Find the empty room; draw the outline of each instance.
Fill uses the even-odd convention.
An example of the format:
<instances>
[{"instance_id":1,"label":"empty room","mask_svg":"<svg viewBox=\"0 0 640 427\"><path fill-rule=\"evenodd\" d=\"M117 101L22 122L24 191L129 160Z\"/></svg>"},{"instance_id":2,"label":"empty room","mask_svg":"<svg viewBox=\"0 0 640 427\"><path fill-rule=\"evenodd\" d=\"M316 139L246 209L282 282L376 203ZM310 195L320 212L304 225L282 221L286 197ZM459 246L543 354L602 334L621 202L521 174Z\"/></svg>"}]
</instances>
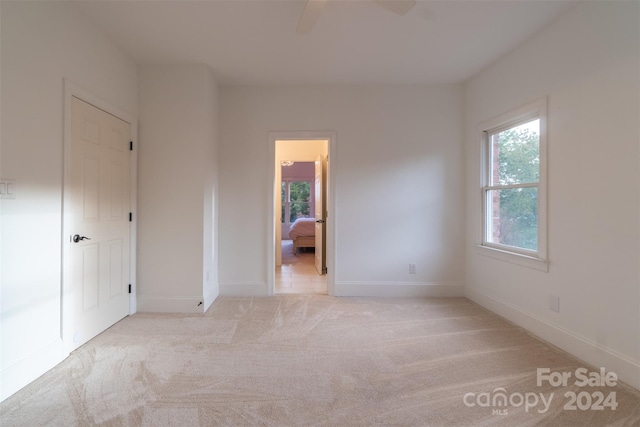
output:
<instances>
[{"instance_id":1,"label":"empty room","mask_svg":"<svg viewBox=\"0 0 640 427\"><path fill-rule=\"evenodd\" d=\"M207 426L347 426L640 425L640 3L636 1L318 0L0 1L0 425L5 426Z\"/></svg>"}]
</instances>

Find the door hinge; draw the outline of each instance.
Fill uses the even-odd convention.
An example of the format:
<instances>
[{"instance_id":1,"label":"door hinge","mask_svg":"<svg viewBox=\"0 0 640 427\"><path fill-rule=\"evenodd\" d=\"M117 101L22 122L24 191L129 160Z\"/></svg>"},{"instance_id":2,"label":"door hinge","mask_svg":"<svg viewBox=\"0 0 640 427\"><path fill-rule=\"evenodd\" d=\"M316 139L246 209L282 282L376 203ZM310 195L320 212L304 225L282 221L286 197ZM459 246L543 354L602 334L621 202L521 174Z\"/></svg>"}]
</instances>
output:
<instances>
[{"instance_id":1,"label":"door hinge","mask_svg":"<svg viewBox=\"0 0 640 427\"><path fill-rule=\"evenodd\" d=\"M128 286L128 293L131 294L132 290L132 286L130 283Z\"/></svg>"},{"instance_id":2,"label":"door hinge","mask_svg":"<svg viewBox=\"0 0 640 427\"><path fill-rule=\"evenodd\" d=\"M130 141L130 151L133 151L133 141Z\"/></svg>"},{"instance_id":3,"label":"door hinge","mask_svg":"<svg viewBox=\"0 0 640 427\"><path fill-rule=\"evenodd\" d=\"M129 221L132 222L133 216L131 211L129 214Z\"/></svg>"}]
</instances>

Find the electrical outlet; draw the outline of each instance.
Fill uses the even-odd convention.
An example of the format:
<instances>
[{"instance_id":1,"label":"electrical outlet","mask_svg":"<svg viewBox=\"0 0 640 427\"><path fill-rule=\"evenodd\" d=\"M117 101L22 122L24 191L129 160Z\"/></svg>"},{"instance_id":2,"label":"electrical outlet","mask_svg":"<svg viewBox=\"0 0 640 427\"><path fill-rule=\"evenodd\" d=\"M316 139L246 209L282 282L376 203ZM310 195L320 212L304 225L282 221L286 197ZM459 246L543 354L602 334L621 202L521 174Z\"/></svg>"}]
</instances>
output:
<instances>
[{"instance_id":1,"label":"electrical outlet","mask_svg":"<svg viewBox=\"0 0 640 427\"><path fill-rule=\"evenodd\" d=\"M549 308L550 310L558 313L560 312L559 297L560 296L550 294L549 297Z\"/></svg>"},{"instance_id":2,"label":"electrical outlet","mask_svg":"<svg viewBox=\"0 0 640 427\"><path fill-rule=\"evenodd\" d=\"M409 264L409 274L416 274L416 264Z\"/></svg>"}]
</instances>

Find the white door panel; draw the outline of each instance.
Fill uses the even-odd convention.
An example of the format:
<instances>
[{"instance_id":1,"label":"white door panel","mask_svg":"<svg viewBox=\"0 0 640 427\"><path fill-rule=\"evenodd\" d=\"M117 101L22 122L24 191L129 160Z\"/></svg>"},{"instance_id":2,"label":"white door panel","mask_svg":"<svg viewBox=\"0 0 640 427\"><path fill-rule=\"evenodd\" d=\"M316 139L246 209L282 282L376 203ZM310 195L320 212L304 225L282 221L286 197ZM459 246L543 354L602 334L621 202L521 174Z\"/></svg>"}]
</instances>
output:
<instances>
[{"instance_id":1,"label":"white door panel","mask_svg":"<svg viewBox=\"0 0 640 427\"><path fill-rule=\"evenodd\" d=\"M69 215L68 258L65 274L69 279L66 289L71 298L65 298L69 303L66 330L74 338L69 350L76 348L127 315L129 311L129 297L128 290L130 266L130 157L129 144L131 132L131 125L73 96L71 110L71 144L70 167L69 205L65 205L65 216ZM74 234L86 239L74 241Z\"/></svg>"}]
</instances>

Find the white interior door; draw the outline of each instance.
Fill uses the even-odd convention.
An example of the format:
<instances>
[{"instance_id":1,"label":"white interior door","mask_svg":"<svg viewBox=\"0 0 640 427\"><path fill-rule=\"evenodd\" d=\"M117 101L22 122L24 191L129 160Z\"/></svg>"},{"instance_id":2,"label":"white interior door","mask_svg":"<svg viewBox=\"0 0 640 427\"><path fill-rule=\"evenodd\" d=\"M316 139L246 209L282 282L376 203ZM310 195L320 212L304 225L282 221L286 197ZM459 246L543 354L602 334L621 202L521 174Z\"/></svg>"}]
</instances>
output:
<instances>
[{"instance_id":1,"label":"white interior door","mask_svg":"<svg viewBox=\"0 0 640 427\"><path fill-rule=\"evenodd\" d=\"M71 146L70 167L69 205L65 205L65 214L70 216L67 239L69 261L65 265L65 274L69 276L65 283L69 297L64 299L70 304L65 330L73 339L70 350L78 347L129 314L130 237L130 153L131 125L73 96L71 110Z\"/></svg>"},{"instance_id":2,"label":"white interior door","mask_svg":"<svg viewBox=\"0 0 640 427\"><path fill-rule=\"evenodd\" d=\"M315 217L316 221L315 226L315 267L319 274L326 274L326 262L325 239L326 221L324 203L325 205L324 194L324 188L323 165L324 161L323 156L319 156L315 162Z\"/></svg>"}]
</instances>

